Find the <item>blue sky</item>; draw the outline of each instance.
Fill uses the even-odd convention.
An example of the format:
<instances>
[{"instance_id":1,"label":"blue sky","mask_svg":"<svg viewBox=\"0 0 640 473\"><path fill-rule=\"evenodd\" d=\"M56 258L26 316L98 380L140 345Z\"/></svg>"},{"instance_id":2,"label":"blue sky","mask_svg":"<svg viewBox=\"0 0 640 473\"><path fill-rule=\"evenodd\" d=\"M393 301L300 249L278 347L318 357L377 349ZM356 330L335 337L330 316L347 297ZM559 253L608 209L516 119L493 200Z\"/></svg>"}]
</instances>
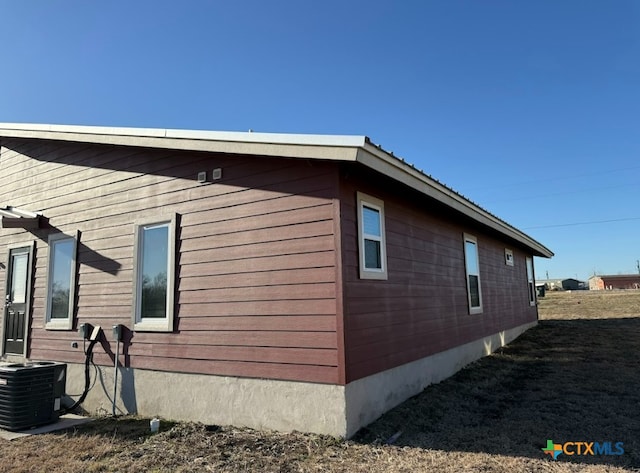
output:
<instances>
[{"instance_id":1,"label":"blue sky","mask_svg":"<svg viewBox=\"0 0 640 473\"><path fill-rule=\"evenodd\" d=\"M422 1L182 1L114 1L104 2L34 0L1 2L0 55L0 121L299 133L364 134L550 247L557 255L551 260L536 259L537 276L586 278L593 273L635 273L640 229L640 5L636 0Z\"/></svg>"}]
</instances>

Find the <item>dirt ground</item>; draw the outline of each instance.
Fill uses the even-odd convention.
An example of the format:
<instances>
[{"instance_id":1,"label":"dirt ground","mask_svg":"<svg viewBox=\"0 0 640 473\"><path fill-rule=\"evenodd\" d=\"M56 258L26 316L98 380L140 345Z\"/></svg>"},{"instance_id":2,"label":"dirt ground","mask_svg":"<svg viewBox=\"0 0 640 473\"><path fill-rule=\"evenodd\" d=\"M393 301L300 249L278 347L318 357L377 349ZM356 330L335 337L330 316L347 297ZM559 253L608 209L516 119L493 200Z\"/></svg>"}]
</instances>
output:
<instances>
[{"instance_id":1,"label":"dirt ground","mask_svg":"<svg viewBox=\"0 0 640 473\"><path fill-rule=\"evenodd\" d=\"M72 430L9 441L0 440L0 472L230 472L249 471L282 472L410 472L429 471L447 473L469 471L495 473L518 472L640 472L640 292L582 292L550 293L540 301L540 323L507 347L475 363L444 382L434 385L397 407L347 441L324 436L295 433L259 432L255 430L162 421L160 433L149 434L149 420L134 417L104 418ZM549 438L555 442L623 442L624 454L616 456L559 456L555 462L541 451Z\"/></svg>"}]
</instances>

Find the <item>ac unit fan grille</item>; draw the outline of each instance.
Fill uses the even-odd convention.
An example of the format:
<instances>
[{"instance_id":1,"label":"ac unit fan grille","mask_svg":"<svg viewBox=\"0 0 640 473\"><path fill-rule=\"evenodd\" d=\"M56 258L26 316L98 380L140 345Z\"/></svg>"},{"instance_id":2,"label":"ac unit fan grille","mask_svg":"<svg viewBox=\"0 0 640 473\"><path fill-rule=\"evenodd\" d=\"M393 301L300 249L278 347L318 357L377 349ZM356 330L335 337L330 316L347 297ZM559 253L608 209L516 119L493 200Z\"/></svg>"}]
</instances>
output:
<instances>
[{"instance_id":1,"label":"ac unit fan grille","mask_svg":"<svg viewBox=\"0 0 640 473\"><path fill-rule=\"evenodd\" d=\"M60 412L55 410L56 398L60 398L64 392L66 381L66 364L53 363L40 365L36 364L11 365L0 367L0 427L9 430L22 430L54 422L58 419Z\"/></svg>"}]
</instances>

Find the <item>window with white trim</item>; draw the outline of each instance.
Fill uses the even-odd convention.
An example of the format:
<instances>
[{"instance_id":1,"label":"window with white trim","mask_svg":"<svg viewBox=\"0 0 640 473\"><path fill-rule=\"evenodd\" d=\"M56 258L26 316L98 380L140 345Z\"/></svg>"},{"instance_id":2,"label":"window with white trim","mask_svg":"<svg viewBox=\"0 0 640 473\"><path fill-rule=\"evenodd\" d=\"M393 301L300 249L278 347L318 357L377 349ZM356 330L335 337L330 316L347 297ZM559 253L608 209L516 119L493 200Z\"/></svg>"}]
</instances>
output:
<instances>
[{"instance_id":1,"label":"window with white trim","mask_svg":"<svg viewBox=\"0 0 640 473\"><path fill-rule=\"evenodd\" d=\"M359 192L358 191L357 196L358 218L358 232L359 274L361 279L376 279L387 280L387 274L384 205L383 201Z\"/></svg>"},{"instance_id":2,"label":"window with white trim","mask_svg":"<svg viewBox=\"0 0 640 473\"><path fill-rule=\"evenodd\" d=\"M529 298L529 302L530 306L536 306L536 292L534 276L533 259L530 257L526 257L526 265L528 285Z\"/></svg>"},{"instance_id":3,"label":"window with white trim","mask_svg":"<svg viewBox=\"0 0 640 473\"><path fill-rule=\"evenodd\" d=\"M464 250L465 262L466 280L468 299L469 313L472 314L482 313L482 299L480 277L479 264L478 247L477 240L473 235L464 234Z\"/></svg>"},{"instance_id":4,"label":"window with white trim","mask_svg":"<svg viewBox=\"0 0 640 473\"><path fill-rule=\"evenodd\" d=\"M513 251L510 249L505 249L505 264L509 266L514 266L514 258Z\"/></svg>"},{"instance_id":5,"label":"window with white trim","mask_svg":"<svg viewBox=\"0 0 640 473\"><path fill-rule=\"evenodd\" d=\"M134 330L143 331L173 331L175 276L175 235L176 219L174 215L169 219L155 222L136 225L135 231L134 260L134 289L133 314Z\"/></svg>"},{"instance_id":6,"label":"window with white trim","mask_svg":"<svg viewBox=\"0 0 640 473\"><path fill-rule=\"evenodd\" d=\"M55 330L72 330L73 322L76 280L76 263L77 237L61 234L54 234L49 236L48 241L49 250L46 304L46 323L45 328Z\"/></svg>"}]
</instances>

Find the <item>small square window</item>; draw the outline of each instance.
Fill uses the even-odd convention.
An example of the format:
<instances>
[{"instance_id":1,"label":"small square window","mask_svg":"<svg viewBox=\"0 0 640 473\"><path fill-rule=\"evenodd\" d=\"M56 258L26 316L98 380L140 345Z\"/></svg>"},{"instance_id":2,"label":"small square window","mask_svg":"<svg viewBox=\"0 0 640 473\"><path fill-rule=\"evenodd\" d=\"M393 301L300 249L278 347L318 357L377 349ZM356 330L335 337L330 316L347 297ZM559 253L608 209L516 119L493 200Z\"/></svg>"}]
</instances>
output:
<instances>
[{"instance_id":1,"label":"small square window","mask_svg":"<svg viewBox=\"0 0 640 473\"><path fill-rule=\"evenodd\" d=\"M509 266L514 266L514 260L513 251L509 249L505 249L505 264Z\"/></svg>"}]
</instances>

